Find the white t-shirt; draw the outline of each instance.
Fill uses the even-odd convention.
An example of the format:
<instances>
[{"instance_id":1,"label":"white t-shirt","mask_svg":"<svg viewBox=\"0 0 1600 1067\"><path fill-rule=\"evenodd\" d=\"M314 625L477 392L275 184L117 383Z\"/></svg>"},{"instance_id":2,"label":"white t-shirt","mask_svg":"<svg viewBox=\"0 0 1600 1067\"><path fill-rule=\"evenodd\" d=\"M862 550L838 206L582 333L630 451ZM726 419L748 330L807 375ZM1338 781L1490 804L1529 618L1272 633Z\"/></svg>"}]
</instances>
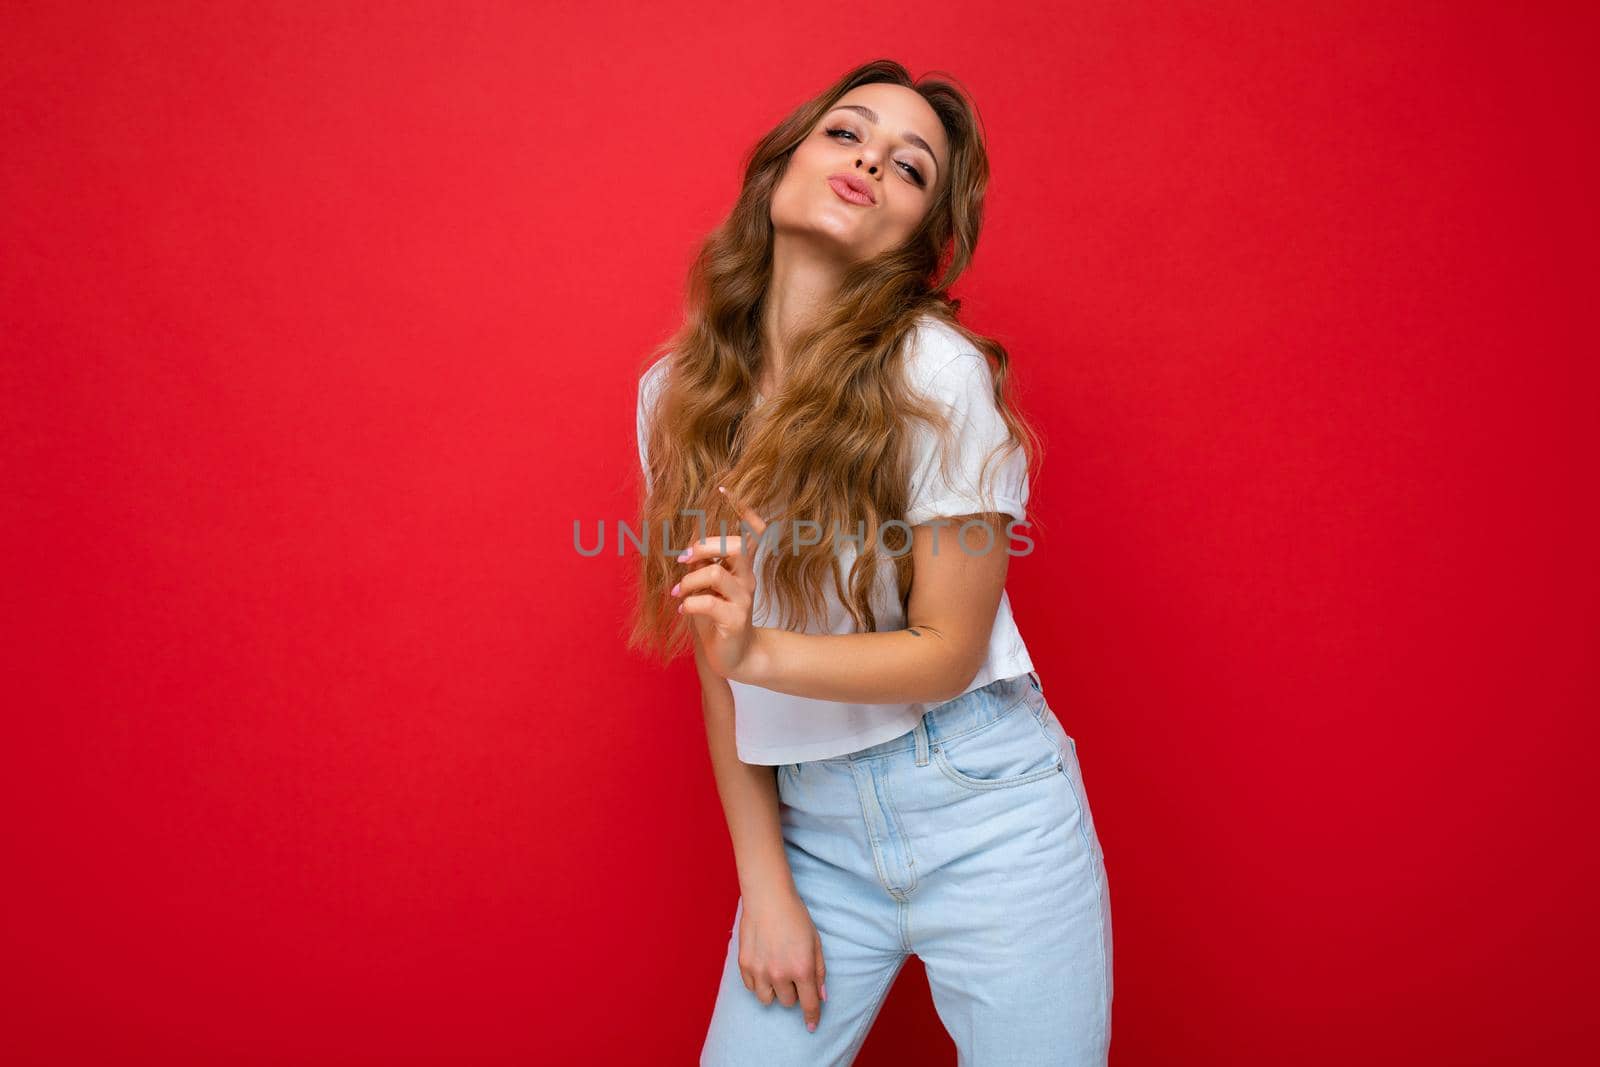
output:
<instances>
[{"instance_id":1,"label":"white t-shirt","mask_svg":"<svg viewBox=\"0 0 1600 1067\"><path fill-rule=\"evenodd\" d=\"M911 422L916 447L906 523L914 527L936 518L994 510L1022 519L1029 492L1025 458L1019 449L989 462L986 498L978 493L979 466L1010 434L992 399L992 380L987 361L961 334L933 316L924 316L911 337L905 365L908 383L922 394L937 398L952 421L948 477L942 472L934 428ZM772 765L834 757L856 751L905 734L937 703L854 704L812 699L729 680L736 707L736 747L741 762ZM1035 669L1011 612L1008 596L1002 590L985 661L964 692ZM880 632L906 628L892 557L882 551L871 601ZM670 355L659 358L640 379L637 412L638 446L645 477L650 478L645 421L664 381ZM825 626L814 623L807 632L845 634L857 631L829 581L823 583L828 616ZM757 542L754 558L757 580L752 618L755 626L776 625L779 614L763 596L760 561L770 543ZM1021 550L1002 525L993 531L993 551ZM847 575L856 555L855 545L841 536L839 559L842 575ZM967 543L981 546L985 535L974 527Z\"/></svg>"}]
</instances>

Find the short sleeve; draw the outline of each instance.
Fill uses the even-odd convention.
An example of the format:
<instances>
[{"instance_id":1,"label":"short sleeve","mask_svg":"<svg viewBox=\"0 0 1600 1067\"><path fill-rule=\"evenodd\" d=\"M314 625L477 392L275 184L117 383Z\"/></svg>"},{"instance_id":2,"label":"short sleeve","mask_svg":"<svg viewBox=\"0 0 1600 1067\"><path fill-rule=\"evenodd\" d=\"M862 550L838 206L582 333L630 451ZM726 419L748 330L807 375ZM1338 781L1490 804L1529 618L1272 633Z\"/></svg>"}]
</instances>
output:
<instances>
[{"instance_id":1,"label":"short sleeve","mask_svg":"<svg viewBox=\"0 0 1600 1067\"><path fill-rule=\"evenodd\" d=\"M640 378L637 395L636 412L636 434L640 463L647 490L651 483L648 444L649 419L665 379L668 357L663 356L650 366Z\"/></svg>"},{"instance_id":2,"label":"short sleeve","mask_svg":"<svg viewBox=\"0 0 1600 1067\"><path fill-rule=\"evenodd\" d=\"M999 454L1013 438L994 401L992 376L985 358L975 351L964 351L932 375L924 388L951 421L947 439L933 427L913 421L911 482L906 522L913 527L939 517L995 512L1023 520L1029 491L1026 456L1019 446ZM947 465L941 468L941 449L948 449Z\"/></svg>"}]
</instances>

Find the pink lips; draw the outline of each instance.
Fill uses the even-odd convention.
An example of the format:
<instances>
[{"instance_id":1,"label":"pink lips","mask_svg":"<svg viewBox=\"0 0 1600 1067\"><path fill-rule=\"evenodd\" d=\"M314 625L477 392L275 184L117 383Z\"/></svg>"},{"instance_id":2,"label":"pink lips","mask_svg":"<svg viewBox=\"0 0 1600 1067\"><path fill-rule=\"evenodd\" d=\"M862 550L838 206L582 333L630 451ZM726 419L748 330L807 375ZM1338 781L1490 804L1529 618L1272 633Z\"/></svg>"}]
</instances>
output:
<instances>
[{"instance_id":1,"label":"pink lips","mask_svg":"<svg viewBox=\"0 0 1600 1067\"><path fill-rule=\"evenodd\" d=\"M866 182L858 177L848 174L836 174L828 177L828 183L841 198L849 202L865 206L869 206L875 203L875 198Z\"/></svg>"}]
</instances>

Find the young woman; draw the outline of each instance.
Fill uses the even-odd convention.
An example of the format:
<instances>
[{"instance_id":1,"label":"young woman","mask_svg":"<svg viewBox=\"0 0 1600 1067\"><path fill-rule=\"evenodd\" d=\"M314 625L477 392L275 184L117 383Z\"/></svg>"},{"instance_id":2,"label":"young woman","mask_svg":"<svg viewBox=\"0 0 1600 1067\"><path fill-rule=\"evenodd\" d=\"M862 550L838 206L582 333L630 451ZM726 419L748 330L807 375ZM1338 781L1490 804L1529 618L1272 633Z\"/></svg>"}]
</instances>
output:
<instances>
[{"instance_id":1,"label":"young woman","mask_svg":"<svg viewBox=\"0 0 1600 1067\"><path fill-rule=\"evenodd\" d=\"M1022 532L1037 437L1006 399L1006 351L958 324L948 289L973 257L989 167L973 108L951 83L913 80L900 64L881 59L852 71L774 128L749 155L738 203L693 263L688 318L641 375L637 414L647 542L631 644L671 655L693 644L713 771L734 848L740 888L720 987L701 1053L702 1065L850 1064L909 954L923 959L937 1011L966 1064L1102 1064L1108 1056L1112 994L1112 942L1108 880L1073 741L1050 708L1004 591L1009 555L1032 547Z\"/></svg>"}]
</instances>

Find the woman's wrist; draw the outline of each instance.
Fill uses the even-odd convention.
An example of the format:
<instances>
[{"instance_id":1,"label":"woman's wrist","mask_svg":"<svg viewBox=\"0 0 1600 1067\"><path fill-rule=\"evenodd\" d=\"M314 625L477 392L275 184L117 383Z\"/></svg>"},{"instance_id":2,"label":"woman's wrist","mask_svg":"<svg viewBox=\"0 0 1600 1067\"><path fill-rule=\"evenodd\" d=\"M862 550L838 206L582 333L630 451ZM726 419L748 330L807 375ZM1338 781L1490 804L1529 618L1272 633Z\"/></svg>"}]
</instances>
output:
<instances>
[{"instance_id":1,"label":"woman's wrist","mask_svg":"<svg viewBox=\"0 0 1600 1067\"><path fill-rule=\"evenodd\" d=\"M747 872L741 872L738 879L741 893L747 900L768 900L780 897L798 896L798 890L794 882L792 871L785 860L781 863Z\"/></svg>"},{"instance_id":2,"label":"woman's wrist","mask_svg":"<svg viewBox=\"0 0 1600 1067\"><path fill-rule=\"evenodd\" d=\"M771 651L770 644L772 627L752 627L750 643L743 657L739 667L728 675L729 679L743 684L765 687L766 680L770 679Z\"/></svg>"}]
</instances>

